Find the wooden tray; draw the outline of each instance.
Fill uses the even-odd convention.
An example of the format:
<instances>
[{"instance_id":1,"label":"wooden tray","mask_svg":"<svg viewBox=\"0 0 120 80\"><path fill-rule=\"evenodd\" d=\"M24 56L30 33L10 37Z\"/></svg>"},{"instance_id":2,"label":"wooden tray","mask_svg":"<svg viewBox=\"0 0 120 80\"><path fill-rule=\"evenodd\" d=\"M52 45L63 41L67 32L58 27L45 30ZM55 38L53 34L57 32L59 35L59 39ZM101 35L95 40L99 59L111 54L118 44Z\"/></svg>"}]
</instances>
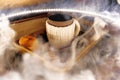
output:
<instances>
[{"instance_id":1,"label":"wooden tray","mask_svg":"<svg viewBox=\"0 0 120 80\"><path fill-rule=\"evenodd\" d=\"M38 16L30 18L20 20L12 22L11 23L11 28L13 28L17 33L16 40L17 40L21 37L25 35L28 35L37 31L38 31L42 34L44 34L45 30L45 22L47 18L48 15L46 14L47 15L43 14L46 16ZM76 63L83 57L97 44L104 36L103 34L101 37L95 40L90 40L88 45L80 51L76 57L75 61ZM40 58L41 61L45 62L44 59L35 54L31 51L25 48L24 47L17 44L14 45L19 48L20 50L21 48L21 51L30 53L34 56L38 56L36 57ZM56 68L56 69L51 65L51 67L50 68L54 70L55 69L56 71L60 71L64 72L69 70L72 68L66 68L60 69Z\"/></svg>"}]
</instances>

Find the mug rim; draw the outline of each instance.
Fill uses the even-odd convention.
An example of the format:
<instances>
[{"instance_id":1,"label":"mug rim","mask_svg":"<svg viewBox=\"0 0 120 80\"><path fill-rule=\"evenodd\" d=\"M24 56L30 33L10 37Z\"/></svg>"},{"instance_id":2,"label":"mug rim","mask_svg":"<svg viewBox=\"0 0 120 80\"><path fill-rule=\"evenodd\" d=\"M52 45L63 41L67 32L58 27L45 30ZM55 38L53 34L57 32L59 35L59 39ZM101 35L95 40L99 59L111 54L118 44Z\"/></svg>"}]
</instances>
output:
<instances>
[{"instance_id":1,"label":"mug rim","mask_svg":"<svg viewBox=\"0 0 120 80\"><path fill-rule=\"evenodd\" d=\"M71 20L73 17L67 14L64 14L59 13L51 15L48 17L48 18L53 21L61 22L64 21L62 22L66 21Z\"/></svg>"},{"instance_id":2,"label":"mug rim","mask_svg":"<svg viewBox=\"0 0 120 80\"><path fill-rule=\"evenodd\" d=\"M71 25L74 21L73 17L71 20L63 21L55 21L51 20L48 18L46 22L51 25L52 25L56 27L65 27Z\"/></svg>"}]
</instances>

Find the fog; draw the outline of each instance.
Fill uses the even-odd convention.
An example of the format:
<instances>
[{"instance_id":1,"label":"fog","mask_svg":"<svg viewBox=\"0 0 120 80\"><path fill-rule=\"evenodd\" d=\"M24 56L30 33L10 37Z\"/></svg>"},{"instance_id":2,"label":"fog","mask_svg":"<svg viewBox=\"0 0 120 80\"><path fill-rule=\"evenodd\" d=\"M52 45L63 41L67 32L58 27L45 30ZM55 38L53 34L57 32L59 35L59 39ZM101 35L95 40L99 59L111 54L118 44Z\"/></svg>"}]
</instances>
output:
<instances>
[{"instance_id":1,"label":"fog","mask_svg":"<svg viewBox=\"0 0 120 80\"><path fill-rule=\"evenodd\" d=\"M120 47L120 41L119 43L120 37L119 33L120 21L120 16L119 12L120 6L117 2L116 0L56 0L53 2L46 3L42 4L39 4L27 7L18 8L2 10L1 9L0 13L6 15L1 15L0 28L0 56L1 57L0 62L1 62L0 67L0 80L57 80L107 80L119 80L120 78L119 76L120 72L120 51L119 53ZM24 11L29 11L40 9L50 9L54 8L69 9L84 11L89 13L90 12L108 17L108 18L113 21L106 20L106 21L114 26L107 28L110 33L106 35L106 37L102 39L102 41L95 46L90 52L76 64L75 61L76 51L74 54L74 51L78 49L69 47L64 50L64 51L60 52L51 46L47 43L44 43L40 36L38 40L38 47L38 48L34 50L32 55L28 52L27 54L27 52L23 55L22 62L17 59L15 59L19 61L16 61L16 65L18 65L21 67L16 68L13 66L14 64L9 63L9 56L14 55L14 53L18 51L14 45L14 39L16 34L15 31L10 28L9 18L7 17L6 16L18 13ZM51 58L49 54L49 51L56 53L51 56L55 58L52 61ZM10 66L10 69L6 70L5 65ZM66 61L62 63L62 59L66 59ZM8 57L3 57L6 53ZM101 24L101 22L97 22L97 24ZM7 61L8 63L4 62ZM43 45L41 46L39 46L39 45Z\"/></svg>"}]
</instances>

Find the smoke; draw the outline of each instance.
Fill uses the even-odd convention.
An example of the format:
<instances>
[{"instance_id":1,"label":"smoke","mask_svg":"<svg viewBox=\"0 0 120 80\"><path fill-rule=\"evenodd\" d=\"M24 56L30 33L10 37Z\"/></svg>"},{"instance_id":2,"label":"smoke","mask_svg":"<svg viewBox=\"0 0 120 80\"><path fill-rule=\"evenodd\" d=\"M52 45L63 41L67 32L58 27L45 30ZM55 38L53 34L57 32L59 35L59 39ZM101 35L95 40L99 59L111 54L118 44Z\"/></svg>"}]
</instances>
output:
<instances>
[{"instance_id":1,"label":"smoke","mask_svg":"<svg viewBox=\"0 0 120 80\"><path fill-rule=\"evenodd\" d=\"M14 71L10 71L12 72L9 72L2 76L0 76L0 80L23 80L20 74Z\"/></svg>"},{"instance_id":2,"label":"smoke","mask_svg":"<svg viewBox=\"0 0 120 80\"><path fill-rule=\"evenodd\" d=\"M31 55L28 53L24 54L22 64L19 65L23 68L22 69L21 71L17 70L6 70L4 66L3 56L5 53L6 49L15 50L16 52L16 47L15 49L11 49L13 41L14 41L15 33L10 27L9 22L9 20L3 16L0 22L0 56L1 58L0 63L1 61L0 70L0 74L2 74L2 76L0 76L0 80L57 80L104 80L108 80L112 79L115 80L119 80L120 68L120 55L119 51L120 47L120 41L119 43L120 38L119 33L120 24L119 26L120 20L120 16L119 12L120 6L117 2L116 0L56 0L53 2L41 4L38 4L31 6L19 8L1 10L1 13L3 13L7 15L23 11L38 9L49 8L61 8L82 10L95 13L98 14L108 17L115 22L109 22L107 19L108 24L112 24L109 26L113 25L111 26L113 27L107 28L110 32L108 36L107 34L106 37L102 39L102 41L95 46L91 51L74 66L71 67L74 64L69 63L70 58L67 57L72 55L71 54L71 49L70 47L65 49L65 50L60 52L55 49L47 44L49 43L44 44L43 40L39 39L39 44L40 46L33 52L37 54L35 55ZM64 72L61 68L66 68L64 69L70 68L69 72L68 70ZM51 51L53 59L53 61L50 57L49 51ZM8 54L10 53L14 53L12 52L8 52ZM67 60L69 62L66 64ZM71 55L66 55L66 54L70 54Z\"/></svg>"},{"instance_id":3,"label":"smoke","mask_svg":"<svg viewBox=\"0 0 120 80\"><path fill-rule=\"evenodd\" d=\"M9 26L9 21L3 14L2 19L0 22L0 42L1 46L0 44L1 52L0 56L1 54L2 56L2 52L3 54L5 49L9 44L10 46L10 44L14 38L15 37L15 33Z\"/></svg>"}]
</instances>

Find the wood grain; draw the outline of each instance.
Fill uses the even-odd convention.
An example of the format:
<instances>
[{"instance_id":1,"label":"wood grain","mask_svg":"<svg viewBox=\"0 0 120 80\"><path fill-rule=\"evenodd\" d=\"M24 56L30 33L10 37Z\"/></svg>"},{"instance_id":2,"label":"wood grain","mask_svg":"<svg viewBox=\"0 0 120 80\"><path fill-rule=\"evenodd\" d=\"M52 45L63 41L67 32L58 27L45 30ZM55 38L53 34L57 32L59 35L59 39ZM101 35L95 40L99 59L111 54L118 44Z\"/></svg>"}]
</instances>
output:
<instances>
[{"instance_id":1,"label":"wood grain","mask_svg":"<svg viewBox=\"0 0 120 80\"><path fill-rule=\"evenodd\" d=\"M0 9L10 8L23 6L34 5L35 4L47 2L51 1L53 0L0 0Z\"/></svg>"},{"instance_id":2,"label":"wood grain","mask_svg":"<svg viewBox=\"0 0 120 80\"><path fill-rule=\"evenodd\" d=\"M34 19L23 22L12 24L11 23L11 28L15 30L17 34L16 37L16 39L20 39L19 38L25 35L30 34L34 32L38 31L42 33L45 31L45 22L47 18L38 18Z\"/></svg>"}]
</instances>

